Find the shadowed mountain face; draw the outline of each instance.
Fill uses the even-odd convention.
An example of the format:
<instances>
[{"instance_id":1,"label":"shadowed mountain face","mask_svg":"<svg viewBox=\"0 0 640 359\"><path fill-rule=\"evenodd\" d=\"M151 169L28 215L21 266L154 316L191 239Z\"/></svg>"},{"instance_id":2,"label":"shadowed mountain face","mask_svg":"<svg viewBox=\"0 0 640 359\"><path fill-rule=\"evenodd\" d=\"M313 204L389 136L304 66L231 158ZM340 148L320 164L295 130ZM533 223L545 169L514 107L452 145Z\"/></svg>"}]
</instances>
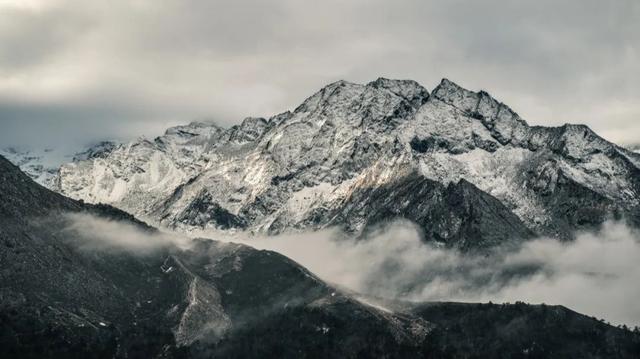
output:
<instances>
[{"instance_id":1,"label":"shadowed mountain face","mask_svg":"<svg viewBox=\"0 0 640 359\"><path fill-rule=\"evenodd\" d=\"M4 358L67 358L102 357L107 358L304 357L330 358L337 357L439 357L443 358L496 357L566 357L568 353L581 357L609 357L632 358L640 354L640 337L628 331L617 329L560 307L473 305L450 304L396 305L393 311L367 305L321 281L298 264L277 253L256 250L246 246L207 240L195 240L185 248L164 240L162 234L114 208L80 203L40 187L6 160L0 156L0 264L0 355ZM99 241L109 229L117 239L134 231L146 250L84 244ZM437 189L436 195L453 202L459 197L472 196L474 205L490 205L492 200L469 192L466 184ZM92 233L71 230L84 221L103 221L109 225ZM455 215L463 215L474 209L463 207ZM439 215L438 208L430 210L434 218ZM482 231L486 229L473 227L465 230Z\"/></svg>"},{"instance_id":2,"label":"shadowed mountain face","mask_svg":"<svg viewBox=\"0 0 640 359\"><path fill-rule=\"evenodd\" d=\"M340 81L326 86L295 109L266 119L252 117L227 130L210 123L193 123L168 129L164 135L151 141L144 139L111 147L96 156L87 156L61 167L53 189L71 197L93 203L107 203L167 226L185 230L208 228L242 230L273 233L338 225L352 232L361 232L387 216L406 218L420 223L428 240L463 248L483 247L503 242L508 238L525 239L533 233L567 240L577 230L594 228L609 218L629 218L632 223L640 224L640 155L601 139L586 126L568 125L553 128L530 125L511 109L485 92L471 92L445 79L430 93L414 81L380 79L364 85ZM441 225L455 223L445 234Z\"/></svg>"},{"instance_id":3,"label":"shadowed mountain face","mask_svg":"<svg viewBox=\"0 0 640 359\"><path fill-rule=\"evenodd\" d=\"M365 222L365 228L375 228L375 226L399 217L411 220L422 228L425 240L457 247L464 250L471 249L490 248L509 241L513 242L531 237L535 234L527 228L524 223L499 201L465 180L445 186L416 174L405 177L400 181L374 188L364 188L353 194L336 212L330 213L327 222L339 225L346 225L348 229L359 226L363 218ZM319 222L323 220L313 218Z\"/></svg>"}]
</instances>

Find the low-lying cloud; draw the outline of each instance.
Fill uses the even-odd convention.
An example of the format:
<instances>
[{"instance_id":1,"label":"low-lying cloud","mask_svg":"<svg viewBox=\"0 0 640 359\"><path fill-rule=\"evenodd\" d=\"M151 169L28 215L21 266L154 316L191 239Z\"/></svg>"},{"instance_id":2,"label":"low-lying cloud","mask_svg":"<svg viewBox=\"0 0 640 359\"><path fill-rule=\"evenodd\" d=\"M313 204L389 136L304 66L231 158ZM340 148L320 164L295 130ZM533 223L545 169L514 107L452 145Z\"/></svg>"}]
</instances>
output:
<instances>
[{"instance_id":1,"label":"low-lying cloud","mask_svg":"<svg viewBox=\"0 0 640 359\"><path fill-rule=\"evenodd\" d=\"M407 222L397 222L381 228L364 239L348 237L336 229L271 236L259 236L241 232L231 235L227 233L209 232L197 235L218 240L242 243L256 248L276 251L298 262L323 279L338 286L373 298L411 301L513 302L542 303L565 306L584 314L607 320L614 324L640 325L640 308L637 304L640 297L640 233L620 222L606 223L599 231L579 234L574 242L563 242L543 238L527 242L517 248L499 248L490 253L466 254L455 250L437 247L424 242L417 226ZM124 250L143 255L165 248L187 248L191 240L183 235L167 232L149 232L132 225L101 219L86 215L70 215L71 223L67 231L76 234L76 244L83 250Z\"/></svg>"},{"instance_id":2,"label":"low-lying cloud","mask_svg":"<svg viewBox=\"0 0 640 359\"><path fill-rule=\"evenodd\" d=\"M124 251L139 255L148 255L170 247L187 248L191 240L183 236L161 231L149 230L131 223L106 219L87 214L77 213L65 214L68 224L64 229L65 238L82 251Z\"/></svg>"},{"instance_id":3,"label":"low-lying cloud","mask_svg":"<svg viewBox=\"0 0 640 359\"><path fill-rule=\"evenodd\" d=\"M528 242L519 248L499 249L490 254L464 254L454 250L435 247L423 242L419 230L410 223L398 222L376 232L366 239L343 238L337 231L325 231L269 237L232 238L257 248L277 251L297 261L325 280L354 291L379 298L415 301L510 302L519 301L563 305L582 313L604 319L616 324L640 325L640 308L637 304L640 297L640 233L622 223L607 223L597 232L579 234L574 242L563 242L544 238Z\"/></svg>"}]
</instances>

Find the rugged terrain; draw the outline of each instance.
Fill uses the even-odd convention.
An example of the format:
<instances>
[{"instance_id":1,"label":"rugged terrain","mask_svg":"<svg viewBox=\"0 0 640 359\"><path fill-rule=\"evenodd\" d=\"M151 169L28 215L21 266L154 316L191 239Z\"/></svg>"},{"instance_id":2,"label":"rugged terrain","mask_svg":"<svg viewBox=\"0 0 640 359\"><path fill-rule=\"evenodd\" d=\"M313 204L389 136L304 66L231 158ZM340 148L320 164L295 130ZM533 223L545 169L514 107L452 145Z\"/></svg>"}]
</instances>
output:
<instances>
[{"instance_id":1,"label":"rugged terrain","mask_svg":"<svg viewBox=\"0 0 640 359\"><path fill-rule=\"evenodd\" d=\"M298 264L277 253L256 250L246 246L200 239L184 247L163 240L161 233L121 211L105 205L93 205L75 201L41 187L7 160L0 157L0 326L0 355L4 358L114 358L292 357L328 358L339 357L433 357L437 358L528 357L562 358L568 356L634 358L640 353L640 335L610 326L560 307L539 307L526 305L396 304L387 309L363 303L354 297L323 282ZM133 250L100 242L104 233L73 230L79 221L104 221L113 232L121 227L141 233Z\"/></svg>"},{"instance_id":2,"label":"rugged terrain","mask_svg":"<svg viewBox=\"0 0 640 359\"><path fill-rule=\"evenodd\" d=\"M405 345L414 346L422 342L429 330L429 324L419 318L405 318L363 305L322 282L296 263L276 253L255 250L245 246L198 240L187 250L160 241L144 252L117 247L87 246L95 241L87 233L74 231L74 221L101 218L123 226L134 226L144 234L138 240L154 241L157 231L125 213L111 207L87 205L64 197L39 186L0 156L0 241L1 277L0 336L2 357L101 357L181 357L189 348L233 352L239 349L230 344L218 349L227 340L233 340L235 331L262 325L262 318L274 314L297 313L286 316L284 323L293 331L302 322L321 336L330 329L352 345L344 346L338 341L323 344L325 350L346 355L373 350L392 354ZM325 320L344 322L349 321L362 325L360 329L331 327L323 324ZM299 346L307 340L301 337L296 339ZM379 347L370 348L372 339Z\"/></svg>"},{"instance_id":3,"label":"rugged terrain","mask_svg":"<svg viewBox=\"0 0 640 359\"><path fill-rule=\"evenodd\" d=\"M423 226L426 240L449 246L483 247L542 234L568 240L576 230L592 228L612 217L640 224L640 155L604 140L584 125L553 127L531 126L507 106L483 91L471 92L445 79L430 93L415 81L380 79L364 85L340 81L326 86L295 109L267 118L250 118L228 129L202 122L171 128L154 140L141 139L117 146L97 156L62 165L52 188L63 194L92 203L108 203L157 224L184 230L202 229L245 230L270 233L337 226L358 233L379 222L396 217L406 218Z\"/></svg>"}]
</instances>

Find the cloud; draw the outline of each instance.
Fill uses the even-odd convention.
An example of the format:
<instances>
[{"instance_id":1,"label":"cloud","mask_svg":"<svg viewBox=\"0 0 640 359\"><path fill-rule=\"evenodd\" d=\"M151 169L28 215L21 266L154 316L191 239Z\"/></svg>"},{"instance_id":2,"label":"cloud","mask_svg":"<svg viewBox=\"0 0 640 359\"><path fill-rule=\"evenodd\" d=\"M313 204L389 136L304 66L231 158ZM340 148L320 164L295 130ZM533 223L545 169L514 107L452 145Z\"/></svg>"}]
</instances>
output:
<instances>
[{"instance_id":1,"label":"cloud","mask_svg":"<svg viewBox=\"0 0 640 359\"><path fill-rule=\"evenodd\" d=\"M533 124L587 123L612 141L637 142L640 86L632 75L639 72L640 4L633 0L612 2L572 0L560 3L548 0L525 4L502 1L348 1L303 2L295 0L261 1L152 1L148 0L97 2L65 0L36 1L0 1L0 126L9 129L0 135L0 144L29 141L38 143L43 132L57 128L58 143L76 138L125 137L159 133L162 127L208 116L225 125L237 124L244 116L268 116L293 108L324 84L339 79L365 83L379 76L414 79L431 89L445 76L471 89L487 89Z\"/></svg>"},{"instance_id":2,"label":"cloud","mask_svg":"<svg viewBox=\"0 0 640 359\"><path fill-rule=\"evenodd\" d=\"M618 222L606 223L599 231L580 233L572 243L543 238L526 242L522 246L498 248L490 253L470 254L433 246L423 241L420 230L411 222L399 221L378 229L366 238L353 238L335 229L273 236L260 236L248 233L209 232L191 233L197 237L206 237L222 241L241 243L255 248L276 251L296 261L323 279L345 289L364 295L369 300L436 301L487 302L513 302L542 303L565 306L584 314L605 319L615 324L640 325L640 309L637 305L640 295L640 232ZM83 251L125 251L140 255L150 255L166 249L176 250L190 248L191 239L182 234L163 231L148 232L130 224L107 220L83 214L68 215L69 225L65 230L76 246Z\"/></svg>"},{"instance_id":3,"label":"cloud","mask_svg":"<svg viewBox=\"0 0 640 359\"><path fill-rule=\"evenodd\" d=\"M640 233L621 223L608 223L598 232L579 234L575 241L563 243L552 239L540 239L531 241L518 248L500 248L489 254L463 254L454 250L433 247L422 240L419 230L412 223L398 222L376 232L366 239L346 238L335 230L267 237L237 235L224 240L238 241L259 248L277 251L295 260L325 280L356 292L376 298L416 301L511 302L519 301L563 305L582 313L604 319L616 324L640 325L640 309L636 304L640 297ZM220 235L211 234L212 238L225 238Z\"/></svg>"},{"instance_id":4,"label":"cloud","mask_svg":"<svg viewBox=\"0 0 640 359\"><path fill-rule=\"evenodd\" d=\"M166 249L178 248L187 249L192 241L184 236L177 235L167 232L151 230L147 230L130 223L112 220L81 213L71 213L65 215L66 225L63 230L67 237L69 242L82 251L103 251L123 251L139 255L150 255Z\"/></svg>"}]
</instances>

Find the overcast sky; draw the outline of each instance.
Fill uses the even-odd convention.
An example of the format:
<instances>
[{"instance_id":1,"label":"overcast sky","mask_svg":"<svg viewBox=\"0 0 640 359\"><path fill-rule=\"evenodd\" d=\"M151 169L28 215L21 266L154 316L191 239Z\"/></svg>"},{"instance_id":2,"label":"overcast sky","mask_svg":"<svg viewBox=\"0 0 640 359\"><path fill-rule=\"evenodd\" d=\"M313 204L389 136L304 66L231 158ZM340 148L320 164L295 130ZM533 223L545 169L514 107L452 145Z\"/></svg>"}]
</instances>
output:
<instances>
[{"instance_id":1,"label":"overcast sky","mask_svg":"<svg viewBox=\"0 0 640 359\"><path fill-rule=\"evenodd\" d=\"M268 116L293 108L325 84L340 79L364 83L379 77L415 79L431 91L444 76L471 90L484 89L513 108L531 124L556 125L566 123L586 123L603 136L618 143L640 142L640 0L566 0L506 1L299 0L263 1L110 0L106 1L0 0L0 144L75 142L90 139L160 134L166 126L206 118L230 126L248 116Z\"/></svg>"}]
</instances>

